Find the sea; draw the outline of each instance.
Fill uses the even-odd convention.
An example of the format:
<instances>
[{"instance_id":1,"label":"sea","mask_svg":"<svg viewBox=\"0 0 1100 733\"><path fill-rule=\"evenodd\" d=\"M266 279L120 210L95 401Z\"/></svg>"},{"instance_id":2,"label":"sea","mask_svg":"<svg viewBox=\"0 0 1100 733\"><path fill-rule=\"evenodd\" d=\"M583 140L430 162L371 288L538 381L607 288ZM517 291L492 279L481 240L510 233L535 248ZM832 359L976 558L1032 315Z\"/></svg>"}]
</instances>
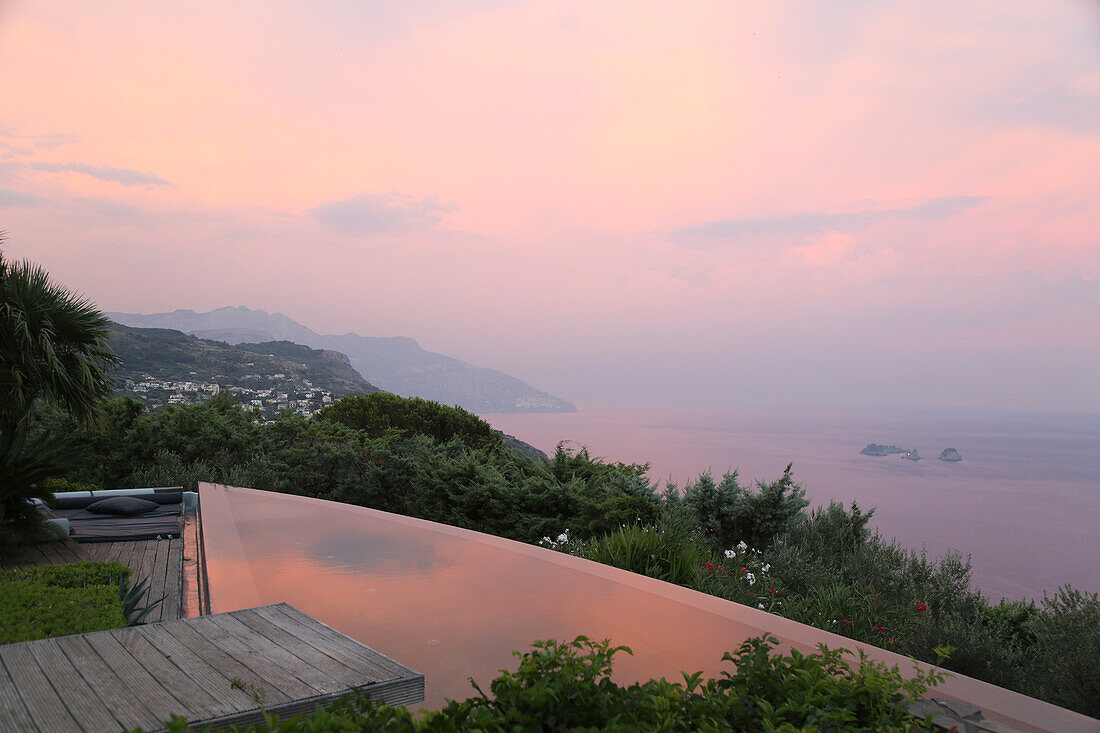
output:
<instances>
[{"instance_id":1,"label":"sea","mask_svg":"<svg viewBox=\"0 0 1100 733\"><path fill-rule=\"evenodd\" d=\"M494 427L552 454L561 441L609 461L650 464L649 477L663 488L670 482L682 487L708 470L717 478L727 471L738 470L743 481L776 479L791 462L794 476L814 506L836 501L876 509L871 524L883 535L935 558L952 549L971 557L973 585L992 601L1041 598L1067 584L1087 592L1100 592L1100 414L823 411L741 411L591 406L574 413L500 414L484 416ZM894 455L879 457L861 455L860 450L871 442L918 450L921 460L913 461ZM956 448L963 460L952 464L937 459L944 448Z\"/></svg>"}]
</instances>

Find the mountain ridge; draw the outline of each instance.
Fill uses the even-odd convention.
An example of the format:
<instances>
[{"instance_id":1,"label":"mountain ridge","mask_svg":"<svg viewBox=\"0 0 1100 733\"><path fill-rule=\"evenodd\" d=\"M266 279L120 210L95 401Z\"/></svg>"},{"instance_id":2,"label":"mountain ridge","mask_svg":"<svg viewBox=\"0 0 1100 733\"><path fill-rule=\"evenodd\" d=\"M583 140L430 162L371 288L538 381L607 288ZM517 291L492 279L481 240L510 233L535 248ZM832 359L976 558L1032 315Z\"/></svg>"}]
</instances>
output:
<instances>
[{"instance_id":1,"label":"mountain ridge","mask_svg":"<svg viewBox=\"0 0 1100 733\"><path fill-rule=\"evenodd\" d=\"M190 309L154 314L106 313L112 320L133 327L175 329L201 338L217 340L232 344L287 341L317 349L328 349L346 354L364 380L382 389L404 396L417 397L460 406L474 413L571 412L577 409L570 403L533 387L501 371L469 364L458 359L423 349L416 340L405 336L380 337L359 335L351 332L339 335L320 334L282 314L239 306L225 306L202 314Z\"/></svg>"}]
</instances>

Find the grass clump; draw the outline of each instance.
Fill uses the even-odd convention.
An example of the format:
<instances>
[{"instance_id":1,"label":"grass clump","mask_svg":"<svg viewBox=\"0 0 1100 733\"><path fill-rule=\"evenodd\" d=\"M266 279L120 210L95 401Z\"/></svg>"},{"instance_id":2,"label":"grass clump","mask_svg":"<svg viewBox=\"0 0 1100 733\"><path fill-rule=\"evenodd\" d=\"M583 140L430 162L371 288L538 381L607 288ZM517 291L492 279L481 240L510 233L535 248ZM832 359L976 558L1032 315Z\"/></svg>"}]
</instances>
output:
<instances>
[{"instance_id":1,"label":"grass clump","mask_svg":"<svg viewBox=\"0 0 1100 733\"><path fill-rule=\"evenodd\" d=\"M130 568L115 561L105 562L82 561L58 565L40 565L0 571L0 582L7 580L27 580L42 583L49 586L71 588L80 588L101 585L108 585L118 587L125 587L131 573Z\"/></svg>"},{"instance_id":2,"label":"grass clump","mask_svg":"<svg viewBox=\"0 0 1100 733\"><path fill-rule=\"evenodd\" d=\"M126 622L120 589L125 588L130 572L128 568L116 562L104 563L81 562L55 566L40 566L0 571L0 644L12 643L124 627Z\"/></svg>"}]
</instances>

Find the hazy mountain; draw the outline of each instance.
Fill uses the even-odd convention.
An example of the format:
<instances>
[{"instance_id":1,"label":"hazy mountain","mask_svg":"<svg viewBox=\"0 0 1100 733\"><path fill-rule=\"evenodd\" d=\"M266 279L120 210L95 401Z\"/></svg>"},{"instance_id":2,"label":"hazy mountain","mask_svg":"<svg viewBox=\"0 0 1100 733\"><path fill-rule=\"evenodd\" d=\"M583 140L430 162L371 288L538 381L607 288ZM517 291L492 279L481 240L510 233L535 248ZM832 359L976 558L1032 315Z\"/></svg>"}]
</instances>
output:
<instances>
[{"instance_id":1,"label":"hazy mountain","mask_svg":"<svg viewBox=\"0 0 1100 733\"><path fill-rule=\"evenodd\" d=\"M268 341L288 341L314 348L331 349L347 355L355 369L369 382L385 390L404 396L416 396L450 405L455 404L478 414L498 412L572 412L576 408L568 402L536 389L518 379L498 371L472 365L444 355L426 351L413 339L404 337L366 337L350 333L342 335L321 335L281 314L242 307L225 307L204 314L184 309L166 313L144 315L140 314L108 313L111 319L128 326L176 329L202 338L219 340L234 344Z\"/></svg>"}]
</instances>

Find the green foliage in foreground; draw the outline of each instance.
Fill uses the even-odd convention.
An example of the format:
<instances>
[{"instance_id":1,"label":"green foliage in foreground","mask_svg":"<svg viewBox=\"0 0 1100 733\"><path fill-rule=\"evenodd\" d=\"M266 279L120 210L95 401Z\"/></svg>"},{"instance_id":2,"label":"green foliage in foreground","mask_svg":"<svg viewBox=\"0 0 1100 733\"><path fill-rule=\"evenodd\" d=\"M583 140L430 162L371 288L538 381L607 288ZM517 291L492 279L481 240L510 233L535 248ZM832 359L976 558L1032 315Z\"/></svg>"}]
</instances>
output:
<instances>
[{"instance_id":1,"label":"green foliage in foreground","mask_svg":"<svg viewBox=\"0 0 1100 733\"><path fill-rule=\"evenodd\" d=\"M124 588L131 571L117 562L102 563L83 562L57 566L42 566L0 571L0 644L11 643L123 627L126 623L120 588Z\"/></svg>"},{"instance_id":2,"label":"green foliage in foreground","mask_svg":"<svg viewBox=\"0 0 1100 733\"><path fill-rule=\"evenodd\" d=\"M282 720L269 714L264 724L230 729L239 733L318 733L322 731L383 731L399 733L422 731L628 731L869 731L911 731L923 722L907 713L907 703L920 698L944 677L941 672L917 670L912 678L904 681L899 670L864 658L855 669L843 658L847 651L825 649L807 656L795 651L788 655L774 653L775 638L750 639L722 659L735 665L735 673L724 672L719 679L703 680L701 673L684 674L682 683L662 679L622 686L611 680L614 655L631 650L579 637L571 643L537 641L530 652L521 654L517 671L503 672L491 682L489 695L474 683L477 695L461 702L450 700L444 708L417 719L406 709L372 704L364 696L347 698L314 714ZM185 719L175 717L167 727L174 733L190 730Z\"/></svg>"},{"instance_id":3,"label":"green foliage in foreground","mask_svg":"<svg viewBox=\"0 0 1100 733\"><path fill-rule=\"evenodd\" d=\"M149 414L138 403L122 398L106 403L100 423L82 427L66 415L50 413L40 428L72 433L89 451L65 481L104 487L179 485L192 489L202 480L333 500L426 519L550 547L738 602L932 663L937 647L952 646L949 669L1095 716L1100 713L1100 623L1097 596L1064 589L1041 604L991 606L971 584L969 561L953 552L934 559L904 548L870 530L871 511L836 504L811 510L789 467L777 480L742 485L735 471L716 481L706 473L679 491L670 486L663 494L646 478L647 466L604 462L582 450L559 448L549 463L530 459L503 444L487 423L459 409L382 393L341 400L313 421L287 414L263 425L224 394L198 406L180 406Z\"/></svg>"}]
</instances>

